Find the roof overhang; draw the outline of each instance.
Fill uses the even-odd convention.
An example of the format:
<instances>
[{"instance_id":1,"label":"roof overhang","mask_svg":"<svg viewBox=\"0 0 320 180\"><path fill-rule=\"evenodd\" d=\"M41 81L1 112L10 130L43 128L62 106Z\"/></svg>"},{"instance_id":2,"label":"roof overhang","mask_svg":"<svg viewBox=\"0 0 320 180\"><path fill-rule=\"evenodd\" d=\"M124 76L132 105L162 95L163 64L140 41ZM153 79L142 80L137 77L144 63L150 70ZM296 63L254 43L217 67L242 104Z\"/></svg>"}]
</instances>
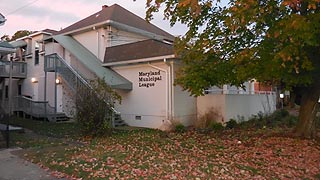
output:
<instances>
[{"instance_id":1,"label":"roof overhang","mask_svg":"<svg viewBox=\"0 0 320 180\"><path fill-rule=\"evenodd\" d=\"M16 52L16 50L14 48L0 47L0 53L1 55L5 55Z\"/></svg>"},{"instance_id":2,"label":"roof overhang","mask_svg":"<svg viewBox=\"0 0 320 180\"><path fill-rule=\"evenodd\" d=\"M15 41L10 42L10 43L13 47L17 48L25 46L27 46L27 42L26 42L23 40L17 40Z\"/></svg>"},{"instance_id":3,"label":"roof overhang","mask_svg":"<svg viewBox=\"0 0 320 180\"><path fill-rule=\"evenodd\" d=\"M170 59L174 59L177 57L173 54L171 55L160 56L147 58L137 59L129 60L116 62L104 63L103 66L109 67L114 66L118 66L132 64L148 62L164 60Z\"/></svg>"},{"instance_id":4,"label":"roof overhang","mask_svg":"<svg viewBox=\"0 0 320 180\"><path fill-rule=\"evenodd\" d=\"M43 34L44 35L51 35L51 33L46 32L42 31L38 31L38 32L33 33L27 36L31 37Z\"/></svg>"}]
</instances>

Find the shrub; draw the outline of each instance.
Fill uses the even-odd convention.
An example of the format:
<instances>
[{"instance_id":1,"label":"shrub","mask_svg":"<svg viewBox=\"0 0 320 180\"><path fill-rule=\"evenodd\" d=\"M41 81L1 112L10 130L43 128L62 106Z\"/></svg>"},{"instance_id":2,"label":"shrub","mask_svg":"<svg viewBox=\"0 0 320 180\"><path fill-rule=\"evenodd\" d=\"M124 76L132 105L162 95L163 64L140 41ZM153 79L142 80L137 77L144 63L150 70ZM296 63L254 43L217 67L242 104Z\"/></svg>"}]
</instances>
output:
<instances>
[{"instance_id":1,"label":"shrub","mask_svg":"<svg viewBox=\"0 0 320 180\"><path fill-rule=\"evenodd\" d=\"M316 126L315 127L320 129L320 116L318 116L317 118L316 116L315 122Z\"/></svg>"},{"instance_id":2,"label":"shrub","mask_svg":"<svg viewBox=\"0 0 320 180\"><path fill-rule=\"evenodd\" d=\"M205 114L198 118L195 124L195 127L198 128L203 129L207 128L211 128L211 125L214 123L218 123L220 119L223 121L223 119L219 111L213 108L210 108Z\"/></svg>"},{"instance_id":3,"label":"shrub","mask_svg":"<svg viewBox=\"0 0 320 180\"><path fill-rule=\"evenodd\" d=\"M214 131L218 132L223 130L224 128L224 126L220 123L214 122L210 124L210 129L212 129Z\"/></svg>"},{"instance_id":4,"label":"shrub","mask_svg":"<svg viewBox=\"0 0 320 180\"><path fill-rule=\"evenodd\" d=\"M226 123L226 128L231 129L235 128L238 124L236 120L232 119L231 119L227 122Z\"/></svg>"},{"instance_id":5,"label":"shrub","mask_svg":"<svg viewBox=\"0 0 320 180\"><path fill-rule=\"evenodd\" d=\"M186 131L186 128L183 124L179 123L180 124L176 124L175 127L175 132L180 133L182 133Z\"/></svg>"},{"instance_id":6,"label":"shrub","mask_svg":"<svg viewBox=\"0 0 320 180\"><path fill-rule=\"evenodd\" d=\"M238 125L242 128L258 128L271 127L269 128L278 127L292 127L296 125L297 121L297 117L291 116L287 110L278 110L273 113L269 115L265 116L264 116L260 114L254 116L246 122L243 122Z\"/></svg>"},{"instance_id":7,"label":"shrub","mask_svg":"<svg viewBox=\"0 0 320 180\"><path fill-rule=\"evenodd\" d=\"M79 124L81 132L85 135L98 136L109 134L112 132L112 120L113 112L112 108L113 108L114 101L120 101L121 97L117 94L107 85L103 79L99 79L90 82L91 88L87 87L80 87L77 89L76 102L76 119Z\"/></svg>"}]
</instances>

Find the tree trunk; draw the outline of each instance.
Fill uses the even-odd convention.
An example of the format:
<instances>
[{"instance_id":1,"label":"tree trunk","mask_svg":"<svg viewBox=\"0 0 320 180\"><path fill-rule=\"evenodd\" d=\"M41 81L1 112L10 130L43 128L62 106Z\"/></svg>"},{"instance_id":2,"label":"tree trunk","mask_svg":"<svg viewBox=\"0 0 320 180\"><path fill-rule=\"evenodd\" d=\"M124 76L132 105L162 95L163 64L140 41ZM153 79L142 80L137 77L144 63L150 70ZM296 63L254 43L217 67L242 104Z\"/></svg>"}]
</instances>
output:
<instances>
[{"instance_id":1,"label":"tree trunk","mask_svg":"<svg viewBox=\"0 0 320 180\"><path fill-rule=\"evenodd\" d=\"M299 115L299 120L297 125L295 129L295 134L298 136L306 138L311 138L315 137L316 133L316 126L315 128L316 122L316 115L319 110L319 101L318 103L320 92L320 84L316 84L312 87L308 88L308 90L304 91L302 95L300 108Z\"/></svg>"}]
</instances>

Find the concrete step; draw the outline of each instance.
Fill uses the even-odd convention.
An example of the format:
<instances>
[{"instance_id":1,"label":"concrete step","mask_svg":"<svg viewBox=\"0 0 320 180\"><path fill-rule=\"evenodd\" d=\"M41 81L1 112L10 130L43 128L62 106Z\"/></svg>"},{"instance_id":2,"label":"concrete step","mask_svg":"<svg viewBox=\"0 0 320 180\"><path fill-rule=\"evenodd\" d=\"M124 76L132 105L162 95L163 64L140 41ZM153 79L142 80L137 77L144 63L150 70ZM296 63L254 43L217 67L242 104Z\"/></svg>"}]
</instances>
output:
<instances>
[{"instance_id":1,"label":"concrete step","mask_svg":"<svg viewBox=\"0 0 320 180\"><path fill-rule=\"evenodd\" d=\"M56 113L58 114L53 114L47 115L47 118L49 122L56 122L67 121L69 120L69 116L68 118L64 113Z\"/></svg>"},{"instance_id":2,"label":"concrete step","mask_svg":"<svg viewBox=\"0 0 320 180\"><path fill-rule=\"evenodd\" d=\"M116 115L114 122L115 127L125 126L129 126L128 125L124 120L122 120L120 115Z\"/></svg>"}]
</instances>

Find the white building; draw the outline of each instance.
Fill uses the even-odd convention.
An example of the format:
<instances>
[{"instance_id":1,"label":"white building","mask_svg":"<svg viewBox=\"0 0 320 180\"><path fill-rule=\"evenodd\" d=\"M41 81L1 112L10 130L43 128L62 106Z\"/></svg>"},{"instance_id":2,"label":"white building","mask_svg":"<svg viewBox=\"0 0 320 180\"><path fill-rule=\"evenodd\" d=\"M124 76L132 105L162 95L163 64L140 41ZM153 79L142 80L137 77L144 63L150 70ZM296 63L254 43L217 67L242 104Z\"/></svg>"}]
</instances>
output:
<instances>
[{"instance_id":1,"label":"white building","mask_svg":"<svg viewBox=\"0 0 320 180\"><path fill-rule=\"evenodd\" d=\"M254 93L242 93L230 98L229 93L223 92L218 96L213 94L198 98L193 97L179 87L173 85L175 74L181 63L174 54L172 42L174 38L173 36L116 4L109 7L103 5L102 10L57 32L50 30L43 30L11 43L18 50L10 57L14 60L27 63L27 75L13 84L19 90L12 95L24 95L16 100L15 109L22 110L22 102L33 104L32 113L39 117L43 116L38 111L45 109L45 115L60 114L52 120L73 115L73 96L77 83L98 77L103 79L122 96L122 104L116 104L115 109L121 113L121 119L131 126L158 128L168 121L178 121L186 125L192 125L196 118L213 107L221 110L221 120L225 121L237 115L248 117L261 111L266 112L264 99L270 95L258 95ZM271 101L271 107L270 111L275 110ZM252 103L253 110L247 105ZM242 109L243 103L247 107ZM28 113L32 112L29 107ZM59 82L55 83L57 78Z\"/></svg>"}]
</instances>

